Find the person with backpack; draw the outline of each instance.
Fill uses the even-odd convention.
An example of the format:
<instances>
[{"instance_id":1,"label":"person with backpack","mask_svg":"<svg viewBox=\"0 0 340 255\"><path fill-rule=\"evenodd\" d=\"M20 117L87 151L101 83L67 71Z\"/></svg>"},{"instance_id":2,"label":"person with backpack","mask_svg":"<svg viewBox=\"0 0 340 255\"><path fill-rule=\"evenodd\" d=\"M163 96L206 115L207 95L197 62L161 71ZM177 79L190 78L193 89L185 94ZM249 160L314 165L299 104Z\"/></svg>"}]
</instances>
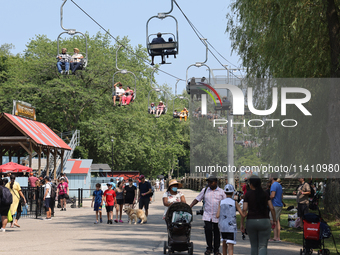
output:
<instances>
[{"instance_id":1,"label":"person with backpack","mask_svg":"<svg viewBox=\"0 0 340 255\"><path fill-rule=\"evenodd\" d=\"M13 219L11 222L11 228L13 228L15 226L19 228L20 228L20 225L18 225L18 219L19 221L21 215L22 209L20 201L20 197L22 198L25 204L26 204L26 199L23 194L21 190L20 184L17 182L15 182L16 176L13 174L11 174L10 177L10 182L6 184L6 186L5 187L9 189L12 195L13 201L11 205L10 209L12 216L14 216L16 212L17 213L15 221L13 223Z\"/></svg>"},{"instance_id":2,"label":"person with backpack","mask_svg":"<svg viewBox=\"0 0 340 255\"><path fill-rule=\"evenodd\" d=\"M304 181L304 178L300 178L297 180L301 183L300 184L297 188L297 191L294 191L293 194L298 196L296 200L298 204L298 216L300 219L300 224L299 228L303 228L303 216L309 212L309 196L311 193L311 189L309 184L308 183Z\"/></svg>"},{"instance_id":3,"label":"person with backpack","mask_svg":"<svg viewBox=\"0 0 340 255\"><path fill-rule=\"evenodd\" d=\"M57 186L55 182L51 182L50 185L51 183L51 194L50 199L51 197L50 201L51 215L53 217L54 217L54 213L55 203L57 197L56 192L57 194Z\"/></svg>"},{"instance_id":4,"label":"person with backpack","mask_svg":"<svg viewBox=\"0 0 340 255\"><path fill-rule=\"evenodd\" d=\"M13 201L12 195L9 189L3 186L3 179L0 178L0 212L2 225L1 226L0 232L5 232L5 230L8 220L8 215L10 208L11 205Z\"/></svg>"}]
</instances>

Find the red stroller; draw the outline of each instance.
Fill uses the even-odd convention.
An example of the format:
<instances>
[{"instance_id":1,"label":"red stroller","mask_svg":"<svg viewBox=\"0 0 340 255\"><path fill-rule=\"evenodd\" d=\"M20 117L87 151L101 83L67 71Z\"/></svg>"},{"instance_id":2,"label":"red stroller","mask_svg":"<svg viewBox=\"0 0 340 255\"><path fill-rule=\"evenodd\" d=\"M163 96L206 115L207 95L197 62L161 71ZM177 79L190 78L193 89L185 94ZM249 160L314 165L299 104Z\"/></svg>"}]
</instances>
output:
<instances>
[{"instance_id":1,"label":"red stroller","mask_svg":"<svg viewBox=\"0 0 340 255\"><path fill-rule=\"evenodd\" d=\"M300 255L309 255L313 254L313 250L317 248L317 254L320 255L329 255L330 251L329 250L324 248L324 238L321 232L323 231L321 229L323 225L328 225L322 220L321 216L313 213L309 213L304 216L303 223L303 249L300 249Z\"/></svg>"}]
</instances>

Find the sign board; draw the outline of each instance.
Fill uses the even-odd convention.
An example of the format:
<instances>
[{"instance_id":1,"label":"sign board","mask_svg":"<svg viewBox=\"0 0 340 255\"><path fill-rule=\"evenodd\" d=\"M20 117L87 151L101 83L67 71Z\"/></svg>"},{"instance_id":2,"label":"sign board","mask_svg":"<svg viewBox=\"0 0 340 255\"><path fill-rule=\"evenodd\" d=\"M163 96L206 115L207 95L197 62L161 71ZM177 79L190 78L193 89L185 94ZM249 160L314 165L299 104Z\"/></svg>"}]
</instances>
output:
<instances>
[{"instance_id":1,"label":"sign board","mask_svg":"<svg viewBox=\"0 0 340 255\"><path fill-rule=\"evenodd\" d=\"M31 104L21 101L13 100L13 110L12 114L18 116L33 120L36 120L36 113L35 106L34 108Z\"/></svg>"}]
</instances>

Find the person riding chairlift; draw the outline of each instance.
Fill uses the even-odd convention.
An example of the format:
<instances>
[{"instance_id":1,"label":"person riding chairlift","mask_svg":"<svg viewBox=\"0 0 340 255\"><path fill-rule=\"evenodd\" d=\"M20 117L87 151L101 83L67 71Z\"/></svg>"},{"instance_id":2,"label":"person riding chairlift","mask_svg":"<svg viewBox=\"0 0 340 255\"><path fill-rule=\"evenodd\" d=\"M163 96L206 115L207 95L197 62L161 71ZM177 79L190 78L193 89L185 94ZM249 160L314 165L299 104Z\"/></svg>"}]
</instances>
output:
<instances>
[{"instance_id":1,"label":"person riding chairlift","mask_svg":"<svg viewBox=\"0 0 340 255\"><path fill-rule=\"evenodd\" d=\"M159 117L165 110L165 106L162 101L160 101L157 107L156 116L157 117Z\"/></svg>"},{"instance_id":2,"label":"person riding chairlift","mask_svg":"<svg viewBox=\"0 0 340 255\"><path fill-rule=\"evenodd\" d=\"M122 100L122 96L124 95L125 91L123 88L122 83L120 82L118 82L114 84L115 91L113 95L113 102L115 107L116 105L116 99L118 96L119 100L119 104L121 104ZM119 85L117 89L117 84L119 84Z\"/></svg>"},{"instance_id":3,"label":"person riding chairlift","mask_svg":"<svg viewBox=\"0 0 340 255\"><path fill-rule=\"evenodd\" d=\"M150 113L151 114L156 114L156 107L154 103L152 101L150 108L149 107Z\"/></svg>"},{"instance_id":4,"label":"person riding chairlift","mask_svg":"<svg viewBox=\"0 0 340 255\"><path fill-rule=\"evenodd\" d=\"M124 95L122 97L122 105L129 105L130 101L132 100L134 91L129 87L131 86L127 86L127 90L126 90Z\"/></svg>"},{"instance_id":5,"label":"person riding chairlift","mask_svg":"<svg viewBox=\"0 0 340 255\"><path fill-rule=\"evenodd\" d=\"M179 117L180 115L180 121L182 121L183 116L186 122L187 119L188 113L188 111L185 107L180 113Z\"/></svg>"}]
</instances>

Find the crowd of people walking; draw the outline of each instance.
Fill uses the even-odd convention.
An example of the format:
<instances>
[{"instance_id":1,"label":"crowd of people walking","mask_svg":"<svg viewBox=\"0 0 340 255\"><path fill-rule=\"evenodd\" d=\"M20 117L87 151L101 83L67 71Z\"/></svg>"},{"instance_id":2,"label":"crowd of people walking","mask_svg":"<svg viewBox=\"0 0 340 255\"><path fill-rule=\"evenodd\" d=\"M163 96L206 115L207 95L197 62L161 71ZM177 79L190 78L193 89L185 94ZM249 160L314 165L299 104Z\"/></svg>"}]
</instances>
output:
<instances>
[{"instance_id":1,"label":"crowd of people walking","mask_svg":"<svg viewBox=\"0 0 340 255\"><path fill-rule=\"evenodd\" d=\"M224 188L217 187L218 179L212 176L207 179L207 184L190 204L191 209L199 202L204 201L203 217L205 240L207 245L204 254L210 254L219 255L221 242L223 254L232 254L236 243L237 226L236 213L240 214L241 218L240 227L241 233L248 233L251 249L250 255L263 255L267 254L268 241L280 242L280 215L284 206L282 186L279 179L274 176L268 180L267 190L262 189L260 178L253 175L246 182L242 188L243 194L240 201L233 186L226 181ZM120 181L116 185L112 182L107 183L107 189L103 192L101 184L96 184L96 188L93 192L93 196L91 205L94 209L96 216L95 224L103 223L102 210L105 206L107 214L107 224L123 223L123 207L134 209L138 203L138 208L144 212L147 220L149 213L149 206L153 192L164 191L164 179L158 179L151 183L145 179L145 175L140 175L138 184L134 183L133 179L129 178L127 183ZM26 199L14 174L8 178L0 179L0 198L1 232L5 232L8 222L11 228L15 227L20 228L19 222L23 205L26 204ZM44 189L43 201L46 212L46 220L51 220L54 208L54 201L58 198L62 212L66 210L66 200L69 196L68 178L64 175L58 179L58 185L53 184L48 176L40 179L30 174L29 185L34 188L43 185ZM187 203L184 192L180 191L182 184L174 179L168 181L166 190L162 195L164 210L162 217L164 221L169 207L176 203ZM300 177L300 184L296 191L298 207L298 216L302 218L304 214L308 213L308 199L311 192L311 186ZM113 220L114 207L116 212L115 220ZM274 233L274 237L270 239L272 229Z\"/></svg>"}]
</instances>

